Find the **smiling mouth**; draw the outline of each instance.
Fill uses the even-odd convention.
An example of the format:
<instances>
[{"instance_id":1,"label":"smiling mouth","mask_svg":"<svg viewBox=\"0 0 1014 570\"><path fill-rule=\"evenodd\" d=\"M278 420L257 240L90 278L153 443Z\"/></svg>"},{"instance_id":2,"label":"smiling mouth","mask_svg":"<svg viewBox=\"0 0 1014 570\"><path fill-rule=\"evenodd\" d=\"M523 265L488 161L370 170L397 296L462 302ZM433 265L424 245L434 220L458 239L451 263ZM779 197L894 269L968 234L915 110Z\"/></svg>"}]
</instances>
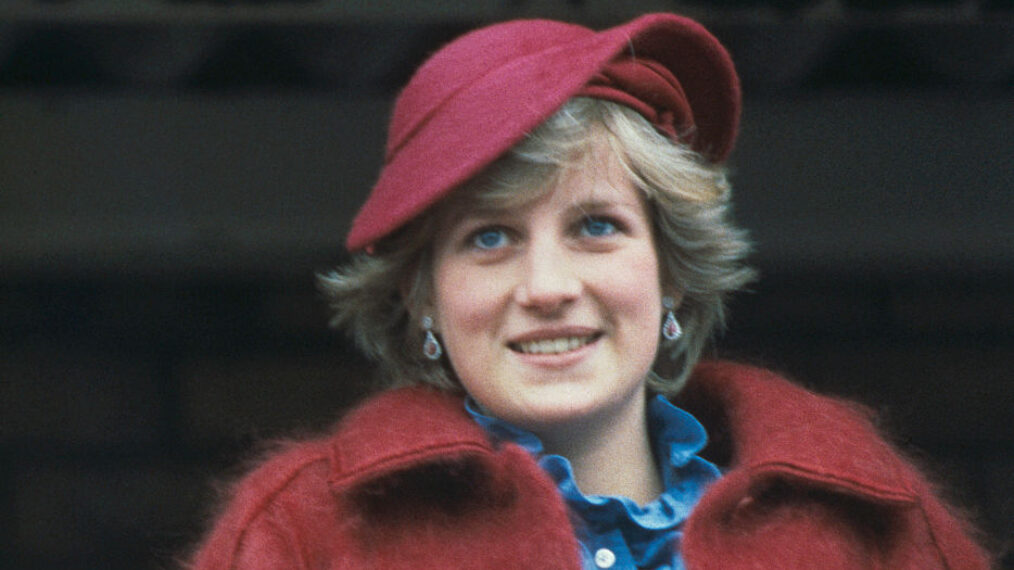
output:
<instances>
[{"instance_id":1,"label":"smiling mouth","mask_svg":"<svg viewBox=\"0 0 1014 570\"><path fill-rule=\"evenodd\" d=\"M589 335L587 336L577 336L538 340L527 342L512 343L509 345L512 350L525 354L559 354L572 351L587 345L597 339L599 335Z\"/></svg>"}]
</instances>

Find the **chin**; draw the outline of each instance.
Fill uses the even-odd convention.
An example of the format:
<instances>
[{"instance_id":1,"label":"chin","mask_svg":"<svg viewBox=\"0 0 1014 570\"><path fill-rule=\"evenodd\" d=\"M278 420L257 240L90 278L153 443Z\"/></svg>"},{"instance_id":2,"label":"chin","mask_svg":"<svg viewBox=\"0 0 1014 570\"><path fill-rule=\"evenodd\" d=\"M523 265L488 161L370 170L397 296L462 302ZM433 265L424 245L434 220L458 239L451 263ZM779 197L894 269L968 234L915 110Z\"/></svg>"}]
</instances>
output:
<instances>
[{"instance_id":1,"label":"chin","mask_svg":"<svg viewBox=\"0 0 1014 570\"><path fill-rule=\"evenodd\" d=\"M556 394L540 394L520 404L512 411L515 419L503 418L521 427L531 429L544 429L590 419L615 406L619 402L589 394L588 388L580 388L576 390L562 390Z\"/></svg>"}]
</instances>

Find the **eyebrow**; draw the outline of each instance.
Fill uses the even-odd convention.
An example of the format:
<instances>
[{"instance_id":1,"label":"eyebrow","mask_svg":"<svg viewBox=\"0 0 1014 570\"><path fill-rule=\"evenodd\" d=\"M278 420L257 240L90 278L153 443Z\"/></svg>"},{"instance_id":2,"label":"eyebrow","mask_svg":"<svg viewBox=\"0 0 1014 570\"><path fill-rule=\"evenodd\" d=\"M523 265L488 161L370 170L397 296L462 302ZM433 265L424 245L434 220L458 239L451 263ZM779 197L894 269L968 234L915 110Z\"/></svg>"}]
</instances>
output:
<instances>
[{"instance_id":1,"label":"eyebrow","mask_svg":"<svg viewBox=\"0 0 1014 570\"><path fill-rule=\"evenodd\" d=\"M640 207L639 203L632 203L628 201L594 200L584 200L586 201L577 202L571 205L568 209L570 211L579 211L583 212L590 211L598 211L605 210L617 207L636 209Z\"/></svg>"},{"instance_id":2,"label":"eyebrow","mask_svg":"<svg viewBox=\"0 0 1014 570\"><path fill-rule=\"evenodd\" d=\"M520 207L511 207L492 205L480 205L474 203L470 205L465 204L450 211L450 220L459 222L467 219L480 221L515 216L533 204L526 204ZM638 210L642 205L638 200L631 201L618 199L614 200L590 197L586 199L578 199L566 207L567 213L583 213L607 210L613 208L618 208Z\"/></svg>"}]
</instances>

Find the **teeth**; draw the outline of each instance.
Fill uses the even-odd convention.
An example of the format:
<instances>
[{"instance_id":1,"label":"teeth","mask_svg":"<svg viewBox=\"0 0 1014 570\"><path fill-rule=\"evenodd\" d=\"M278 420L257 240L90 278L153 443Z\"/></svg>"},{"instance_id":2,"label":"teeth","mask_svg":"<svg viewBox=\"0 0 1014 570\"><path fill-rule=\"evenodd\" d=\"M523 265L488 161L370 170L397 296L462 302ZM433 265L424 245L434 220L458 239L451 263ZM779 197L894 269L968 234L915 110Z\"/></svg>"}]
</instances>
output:
<instances>
[{"instance_id":1,"label":"teeth","mask_svg":"<svg viewBox=\"0 0 1014 570\"><path fill-rule=\"evenodd\" d=\"M537 341L523 343L519 343L517 347L522 353L531 354L557 354L577 349L589 343L593 337L571 337L541 340Z\"/></svg>"}]
</instances>

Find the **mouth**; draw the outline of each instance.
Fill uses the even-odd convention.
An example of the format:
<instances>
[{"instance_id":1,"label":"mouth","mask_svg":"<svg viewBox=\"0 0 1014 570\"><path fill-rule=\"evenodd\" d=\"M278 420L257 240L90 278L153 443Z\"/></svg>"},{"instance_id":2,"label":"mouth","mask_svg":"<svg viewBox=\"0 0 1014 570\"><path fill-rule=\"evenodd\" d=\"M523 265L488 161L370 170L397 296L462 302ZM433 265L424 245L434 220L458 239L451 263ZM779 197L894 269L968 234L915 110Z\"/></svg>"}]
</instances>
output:
<instances>
[{"instance_id":1,"label":"mouth","mask_svg":"<svg viewBox=\"0 0 1014 570\"><path fill-rule=\"evenodd\" d=\"M593 342L599 338L600 334L594 334L582 336L571 336L537 340L525 342L518 342L510 343L509 346L512 350L523 354L542 355L550 355L566 353L576 350Z\"/></svg>"}]
</instances>

